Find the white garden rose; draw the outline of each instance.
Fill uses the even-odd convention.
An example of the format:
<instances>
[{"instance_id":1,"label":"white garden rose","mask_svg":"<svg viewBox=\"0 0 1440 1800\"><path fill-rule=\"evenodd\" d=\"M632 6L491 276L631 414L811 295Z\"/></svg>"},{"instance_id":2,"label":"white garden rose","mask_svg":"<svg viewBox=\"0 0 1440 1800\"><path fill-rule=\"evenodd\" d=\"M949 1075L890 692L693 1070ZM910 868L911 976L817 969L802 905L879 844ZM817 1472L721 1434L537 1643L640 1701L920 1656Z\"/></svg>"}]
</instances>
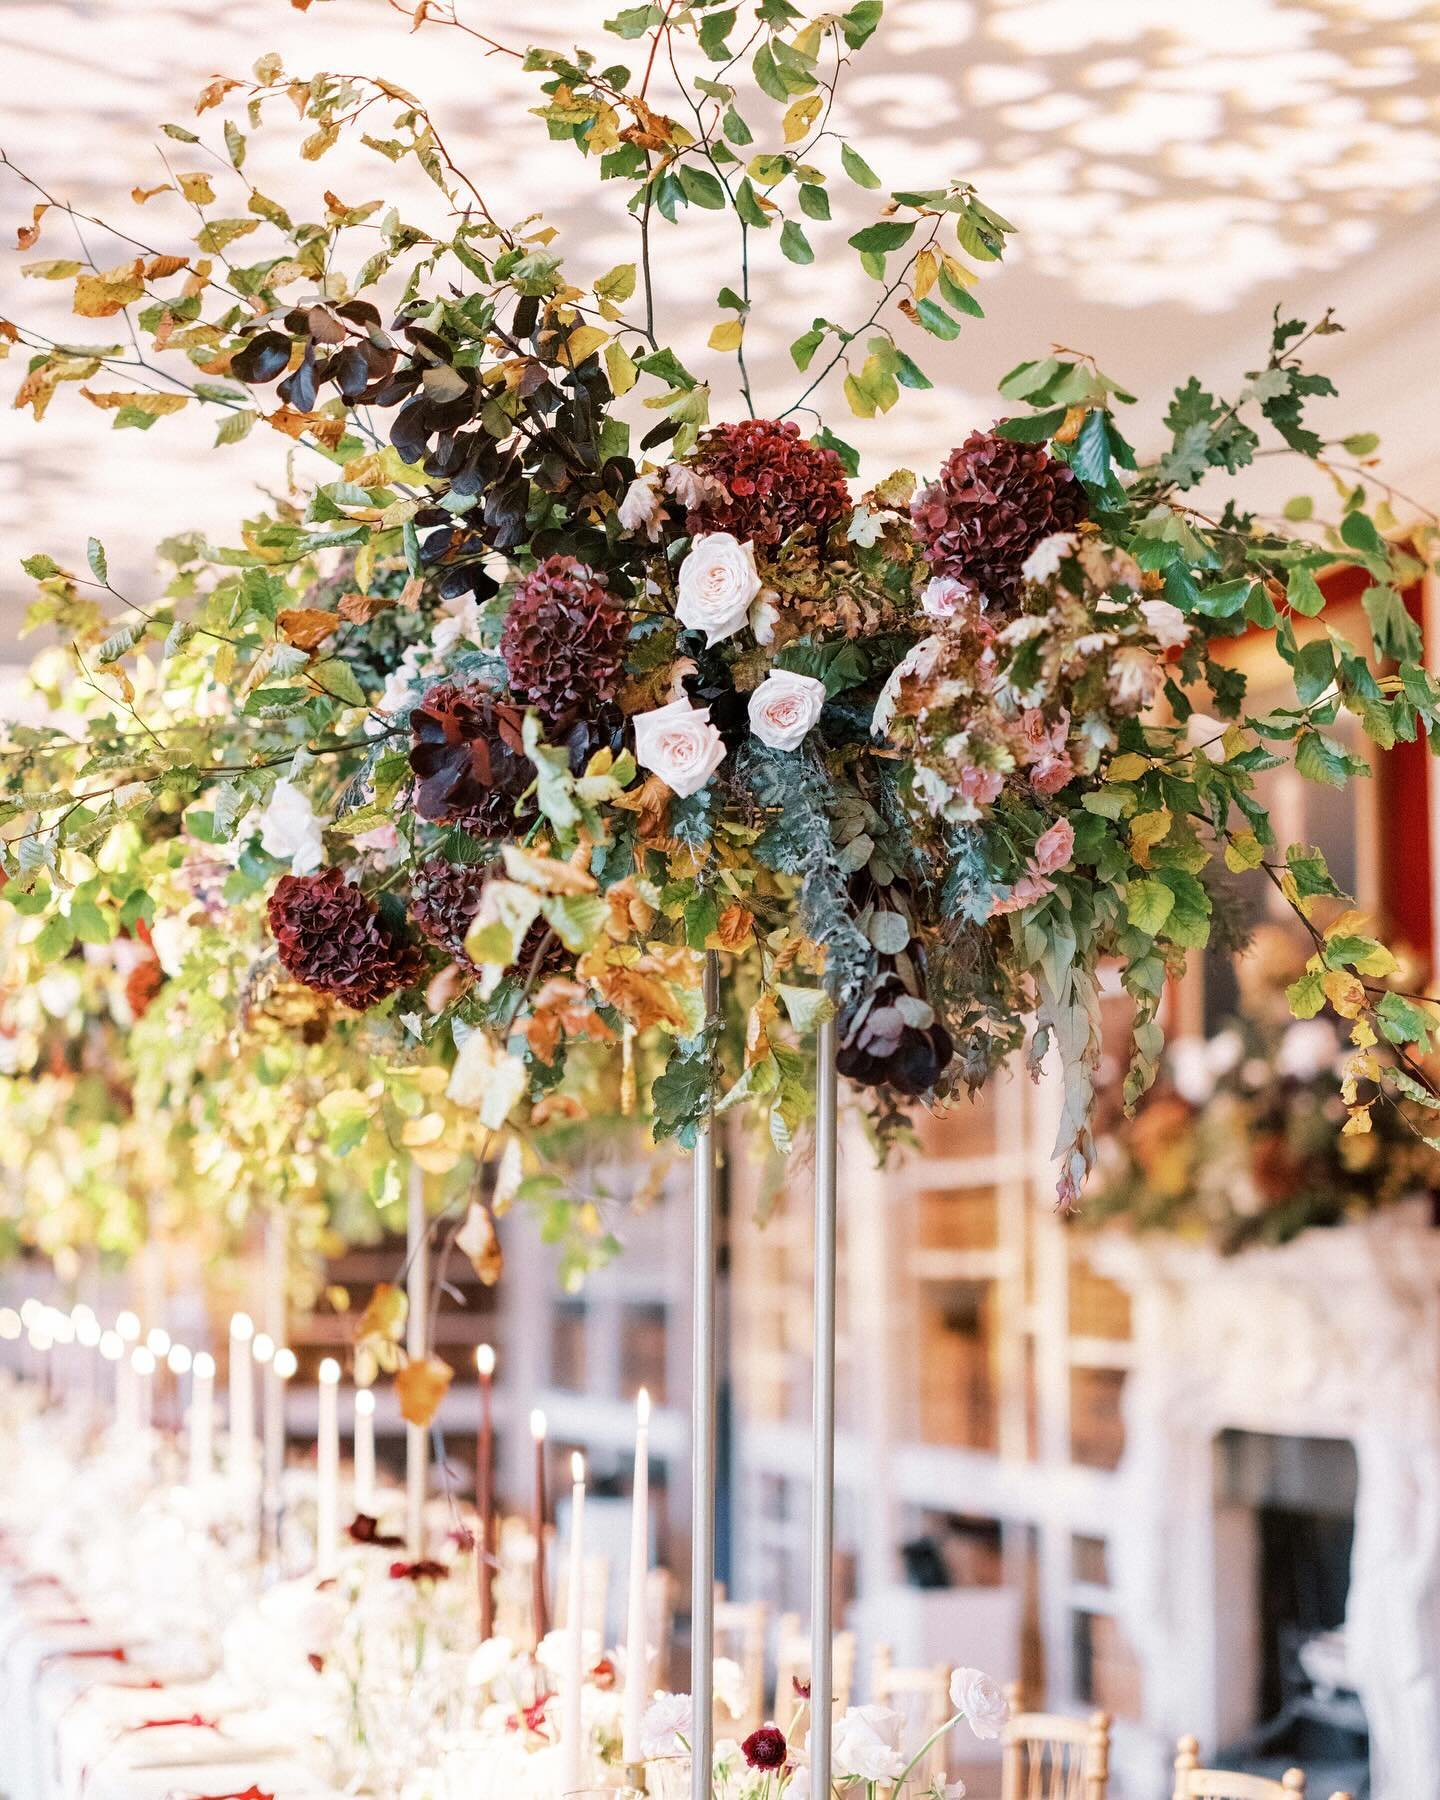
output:
<instances>
[{"instance_id":1,"label":"white garden rose","mask_svg":"<svg viewBox=\"0 0 1440 1800\"><path fill-rule=\"evenodd\" d=\"M690 1695L659 1691L652 1699L641 1720L640 1745L643 1756L648 1759L679 1755L688 1751L693 1737L693 1707Z\"/></svg>"},{"instance_id":2,"label":"white garden rose","mask_svg":"<svg viewBox=\"0 0 1440 1800\"><path fill-rule=\"evenodd\" d=\"M836 1723L832 1749L832 1770L837 1777L858 1779L869 1782L892 1781L905 1771L907 1761L900 1747L903 1718L897 1711L883 1705L851 1706Z\"/></svg>"},{"instance_id":3,"label":"white garden rose","mask_svg":"<svg viewBox=\"0 0 1440 1800\"><path fill-rule=\"evenodd\" d=\"M313 874L323 863L322 821L316 816L307 794L287 779L281 778L276 784L269 801L258 817L258 827L263 849L269 856L291 861L291 873L297 875Z\"/></svg>"},{"instance_id":4,"label":"white garden rose","mask_svg":"<svg viewBox=\"0 0 1440 1800\"><path fill-rule=\"evenodd\" d=\"M1163 649L1183 647L1190 638L1190 627L1185 616L1173 603L1162 599L1141 600L1139 609L1151 634Z\"/></svg>"},{"instance_id":5,"label":"white garden rose","mask_svg":"<svg viewBox=\"0 0 1440 1800\"><path fill-rule=\"evenodd\" d=\"M955 1711L967 1720L976 1738L991 1739L998 1737L1009 1715L1009 1704L1000 1685L986 1673L973 1667L960 1667L953 1672L950 1683L950 1699Z\"/></svg>"},{"instance_id":6,"label":"white garden rose","mask_svg":"<svg viewBox=\"0 0 1440 1800\"><path fill-rule=\"evenodd\" d=\"M765 745L774 749L788 751L796 749L820 717L826 698L825 683L819 679L788 670L775 670L770 673L751 694L748 709L752 733Z\"/></svg>"},{"instance_id":7,"label":"white garden rose","mask_svg":"<svg viewBox=\"0 0 1440 1800\"><path fill-rule=\"evenodd\" d=\"M724 531L697 535L679 573L677 617L687 628L703 631L711 646L734 635L746 625L750 606L762 588L751 545Z\"/></svg>"},{"instance_id":8,"label":"white garden rose","mask_svg":"<svg viewBox=\"0 0 1440 1800\"><path fill-rule=\"evenodd\" d=\"M920 593L920 609L929 617L942 620L954 617L962 610L977 605L974 590L968 585L952 577L940 575L931 577ZM983 611L983 600L978 604Z\"/></svg>"},{"instance_id":9,"label":"white garden rose","mask_svg":"<svg viewBox=\"0 0 1440 1800\"><path fill-rule=\"evenodd\" d=\"M684 697L664 706L633 716L637 763L656 774L680 797L687 797L703 787L727 755L722 738L710 720L708 708L696 708Z\"/></svg>"}]
</instances>

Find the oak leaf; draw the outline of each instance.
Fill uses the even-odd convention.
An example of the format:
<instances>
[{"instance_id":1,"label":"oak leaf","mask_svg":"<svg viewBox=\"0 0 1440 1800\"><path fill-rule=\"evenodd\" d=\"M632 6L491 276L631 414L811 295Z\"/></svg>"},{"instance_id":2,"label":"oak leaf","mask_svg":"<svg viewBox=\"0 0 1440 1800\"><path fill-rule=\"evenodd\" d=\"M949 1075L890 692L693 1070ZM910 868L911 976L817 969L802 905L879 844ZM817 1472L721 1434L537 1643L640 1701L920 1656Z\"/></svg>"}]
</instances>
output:
<instances>
[{"instance_id":1,"label":"oak leaf","mask_svg":"<svg viewBox=\"0 0 1440 1800\"><path fill-rule=\"evenodd\" d=\"M308 608L281 609L276 616L276 623L284 639L294 647L307 651L313 651L337 630L340 622L336 614L322 609Z\"/></svg>"},{"instance_id":2,"label":"oak leaf","mask_svg":"<svg viewBox=\"0 0 1440 1800\"><path fill-rule=\"evenodd\" d=\"M455 1240L456 1247L466 1256L483 1286L492 1287L497 1284L503 1271L504 1259L492 1212L483 1202L473 1201L469 1207L465 1221Z\"/></svg>"},{"instance_id":3,"label":"oak leaf","mask_svg":"<svg viewBox=\"0 0 1440 1800\"><path fill-rule=\"evenodd\" d=\"M407 1423L424 1428L431 1424L453 1380L453 1370L441 1359L431 1355L409 1362L395 1376L395 1389L401 1414Z\"/></svg>"}]
</instances>

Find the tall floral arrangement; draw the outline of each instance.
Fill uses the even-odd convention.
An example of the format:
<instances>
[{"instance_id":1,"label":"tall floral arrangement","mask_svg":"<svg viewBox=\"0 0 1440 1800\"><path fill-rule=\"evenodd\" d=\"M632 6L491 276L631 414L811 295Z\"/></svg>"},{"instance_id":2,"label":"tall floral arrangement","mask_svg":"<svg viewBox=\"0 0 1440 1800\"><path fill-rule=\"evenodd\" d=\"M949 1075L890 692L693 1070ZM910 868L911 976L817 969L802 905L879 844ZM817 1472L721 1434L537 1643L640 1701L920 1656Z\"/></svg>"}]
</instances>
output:
<instances>
[{"instance_id":1,"label":"tall floral arrangement","mask_svg":"<svg viewBox=\"0 0 1440 1800\"><path fill-rule=\"evenodd\" d=\"M171 538L162 597L119 592L99 542L81 571L33 554L34 617L73 646L64 725L7 731L0 784L4 868L34 945L55 962L143 917L178 945L153 1029L195 1062L157 1085L201 1110L225 1076L203 1045L287 1084L305 1061L317 1130L289 1134L286 1153L343 1155L378 1129L393 1147L494 1158L548 1121L642 1107L655 1137L690 1141L710 1105L757 1108L784 1149L806 1120L808 1034L835 1015L841 1062L885 1140L912 1103L979 1087L1013 1059L1057 1050L1066 1075L1057 1190L1073 1202L1092 1159L1100 965L1112 963L1134 1004L1128 1099L1156 1073L1162 988L1226 916L1221 869L1262 869L1305 923L1313 951L1290 996L1302 1016L1338 1005L1362 1058L1348 1103L1356 1120L1397 1097L1429 1110L1430 1003L1379 985L1394 960L1338 892L1317 849L1277 842L1255 778L1288 759L1305 779L1340 787L1370 768L1336 733L1343 715L1379 748L1440 730L1440 696L1403 595L1423 567L1426 533L1402 541L1369 466L1372 438L1324 439L1306 409L1333 389L1307 358L1339 325L1284 317L1227 393L1184 382L1139 450L1121 420L1134 398L1087 357L1056 349L1011 371L992 427L969 432L928 479L902 469L870 484L822 405L870 417L929 385L924 346L958 337L1012 228L963 180L886 193L834 110L846 72L882 21L880 0L809 15L787 1L633 5L606 21L607 50L512 47L427 0L412 20L531 72L540 126L583 158L635 230L636 258L606 271L564 259L544 219L499 218L420 100L379 77L288 74L273 55L204 89L193 128L166 124L176 165L108 266L46 254L60 201L31 179L22 272L71 289L79 342L0 324L22 371L17 402L40 416L65 392L145 429L178 409L214 409L220 446L261 429L292 450L289 485L223 545ZM249 143L298 116L304 165L350 138L434 184L442 216L263 193L246 173ZM795 392L757 395L745 351L776 258L805 267L839 239L871 288L863 317L795 323ZM702 367L666 339L663 297L687 213L725 214L737 249ZM1226 490L1261 451L1292 453L1320 486L1271 522ZM1294 674L1287 704L1255 712L1229 649L1256 634ZM1339 563L1364 571L1365 642L1328 624L1321 575ZM730 959L737 1010L707 1019L699 975L706 952ZM716 417L712 385L733 376L736 417ZM172 233L179 201L199 228Z\"/></svg>"}]
</instances>

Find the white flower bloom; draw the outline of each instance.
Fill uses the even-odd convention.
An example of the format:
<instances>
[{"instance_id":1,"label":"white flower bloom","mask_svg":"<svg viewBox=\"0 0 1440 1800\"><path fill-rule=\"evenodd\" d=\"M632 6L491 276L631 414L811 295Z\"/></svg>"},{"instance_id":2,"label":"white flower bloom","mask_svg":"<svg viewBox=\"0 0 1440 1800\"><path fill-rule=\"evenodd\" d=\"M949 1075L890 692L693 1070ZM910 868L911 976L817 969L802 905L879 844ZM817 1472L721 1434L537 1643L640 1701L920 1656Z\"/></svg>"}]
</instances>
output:
<instances>
[{"instance_id":1,"label":"white flower bloom","mask_svg":"<svg viewBox=\"0 0 1440 1800\"><path fill-rule=\"evenodd\" d=\"M901 683L907 678L927 675L933 668L941 647L941 639L931 635L914 646L891 672L878 695L872 717L871 732L874 737L885 737L889 732L898 702Z\"/></svg>"},{"instance_id":2,"label":"white flower bloom","mask_svg":"<svg viewBox=\"0 0 1440 1800\"><path fill-rule=\"evenodd\" d=\"M180 974L186 957L198 938L198 933L195 927L172 915L157 917L150 926L152 947L166 975L172 977Z\"/></svg>"},{"instance_id":3,"label":"white flower bloom","mask_svg":"<svg viewBox=\"0 0 1440 1800\"><path fill-rule=\"evenodd\" d=\"M687 628L703 631L710 646L724 640L741 630L747 622L750 605L762 589L752 546L723 531L697 535L679 573L677 617Z\"/></svg>"},{"instance_id":4,"label":"white flower bloom","mask_svg":"<svg viewBox=\"0 0 1440 1800\"><path fill-rule=\"evenodd\" d=\"M708 708L698 708L683 698L633 717L637 763L658 775L679 797L689 796L703 787L726 757L725 745L718 731L710 721Z\"/></svg>"},{"instance_id":5,"label":"white flower bloom","mask_svg":"<svg viewBox=\"0 0 1440 1800\"><path fill-rule=\"evenodd\" d=\"M1056 574L1065 558L1073 554L1078 542L1075 533L1058 533L1047 536L1039 542L1022 564L1021 573L1025 580L1042 584Z\"/></svg>"},{"instance_id":6,"label":"white flower bloom","mask_svg":"<svg viewBox=\"0 0 1440 1800\"><path fill-rule=\"evenodd\" d=\"M1334 1069L1340 1054L1338 1035L1329 1020L1317 1018L1291 1024L1283 1036L1276 1057L1276 1069L1283 1076L1307 1083Z\"/></svg>"},{"instance_id":7,"label":"white flower bloom","mask_svg":"<svg viewBox=\"0 0 1440 1800\"><path fill-rule=\"evenodd\" d=\"M1189 1104L1197 1107L1205 1104L1213 1092L1215 1079L1204 1040L1192 1037L1174 1039L1167 1049L1167 1064L1170 1080L1179 1096Z\"/></svg>"},{"instance_id":8,"label":"white flower bloom","mask_svg":"<svg viewBox=\"0 0 1440 1800\"><path fill-rule=\"evenodd\" d=\"M856 505L846 534L847 540L866 548L873 547L880 535L884 520L863 505Z\"/></svg>"},{"instance_id":9,"label":"white flower bloom","mask_svg":"<svg viewBox=\"0 0 1440 1800\"><path fill-rule=\"evenodd\" d=\"M437 656L444 657L461 641L479 642L482 623L482 609L472 593L468 593L458 600L447 603L444 613L434 626L431 636L432 648Z\"/></svg>"},{"instance_id":10,"label":"white flower bloom","mask_svg":"<svg viewBox=\"0 0 1440 1800\"><path fill-rule=\"evenodd\" d=\"M749 609L749 625L757 643L767 647L773 642L779 615L778 598L772 590L764 589L759 593Z\"/></svg>"},{"instance_id":11,"label":"white flower bloom","mask_svg":"<svg viewBox=\"0 0 1440 1800\"><path fill-rule=\"evenodd\" d=\"M899 1712L883 1705L851 1706L837 1721L832 1748L832 1766L835 1776L874 1782L894 1780L905 1770L906 1759L900 1747L903 1719Z\"/></svg>"},{"instance_id":12,"label":"white flower bloom","mask_svg":"<svg viewBox=\"0 0 1440 1800\"><path fill-rule=\"evenodd\" d=\"M972 1667L963 1667L953 1670L950 1683L950 1699L955 1711L965 1718L975 1736L981 1739L993 1739L998 1737L1009 1715L1009 1705L1003 1690L987 1673Z\"/></svg>"},{"instance_id":13,"label":"white flower bloom","mask_svg":"<svg viewBox=\"0 0 1440 1800\"><path fill-rule=\"evenodd\" d=\"M1163 649L1182 647L1189 641L1190 627L1185 616L1178 607L1162 599L1148 599L1140 602L1139 609L1151 634Z\"/></svg>"},{"instance_id":14,"label":"white flower bloom","mask_svg":"<svg viewBox=\"0 0 1440 1800\"><path fill-rule=\"evenodd\" d=\"M1151 704L1162 682L1163 674L1157 659L1147 650L1138 645L1125 645L1113 653L1109 666L1109 686L1116 705L1124 711L1139 712Z\"/></svg>"},{"instance_id":15,"label":"white flower bloom","mask_svg":"<svg viewBox=\"0 0 1440 1800\"><path fill-rule=\"evenodd\" d=\"M79 1004L82 996L82 987L79 978L71 971L63 969L51 969L39 977L36 988L43 1009L51 1018L64 1019ZM172 974L178 971L167 968L165 973ZM163 921L158 919L154 922L156 927Z\"/></svg>"},{"instance_id":16,"label":"white flower bloom","mask_svg":"<svg viewBox=\"0 0 1440 1800\"><path fill-rule=\"evenodd\" d=\"M1225 722L1205 713L1193 712L1187 723L1185 737L1187 748L1193 753L1202 754L1214 763L1221 763L1228 759L1224 739L1230 727Z\"/></svg>"},{"instance_id":17,"label":"white flower bloom","mask_svg":"<svg viewBox=\"0 0 1440 1800\"><path fill-rule=\"evenodd\" d=\"M291 873L304 876L318 869L324 862L322 831L323 822L314 812L308 795L288 779L280 779L276 784L269 801L259 816L258 826L262 847L268 855L291 861Z\"/></svg>"},{"instance_id":18,"label":"white flower bloom","mask_svg":"<svg viewBox=\"0 0 1440 1800\"><path fill-rule=\"evenodd\" d=\"M745 1711L747 1698L744 1671L740 1664L732 1659L722 1657L714 1659L712 1687L715 1697L720 1704L724 1706L733 1718L739 1718Z\"/></svg>"},{"instance_id":19,"label":"white flower bloom","mask_svg":"<svg viewBox=\"0 0 1440 1800\"><path fill-rule=\"evenodd\" d=\"M651 470L636 477L628 487L617 511L618 522L626 532L634 535L643 531L650 542L657 542L662 534L665 513L660 490L661 476L659 470Z\"/></svg>"},{"instance_id":20,"label":"white flower bloom","mask_svg":"<svg viewBox=\"0 0 1440 1800\"><path fill-rule=\"evenodd\" d=\"M827 697L824 681L789 670L773 670L751 694L748 707L750 726L755 737L770 748L787 751L796 749L820 717Z\"/></svg>"},{"instance_id":21,"label":"white flower bloom","mask_svg":"<svg viewBox=\"0 0 1440 1800\"><path fill-rule=\"evenodd\" d=\"M474 1687L488 1687L504 1673L514 1657L514 1646L511 1640L501 1635L482 1641L471 1656L467 1668L467 1682Z\"/></svg>"},{"instance_id":22,"label":"white flower bloom","mask_svg":"<svg viewBox=\"0 0 1440 1800\"><path fill-rule=\"evenodd\" d=\"M983 597L977 595L971 586L950 576L933 576L921 591L920 608L928 616L940 620L952 618L962 611L974 607L983 612L985 605Z\"/></svg>"},{"instance_id":23,"label":"white flower bloom","mask_svg":"<svg viewBox=\"0 0 1440 1800\"><path fill-rule=\"evenodd\" d=\"M691 1695L659 1691L652 1700L641 1720L640 1745L642 1755L647 1759L683 1754L688 1751L693 1735L693 1709Z\"/></svg>"}]
</instances>

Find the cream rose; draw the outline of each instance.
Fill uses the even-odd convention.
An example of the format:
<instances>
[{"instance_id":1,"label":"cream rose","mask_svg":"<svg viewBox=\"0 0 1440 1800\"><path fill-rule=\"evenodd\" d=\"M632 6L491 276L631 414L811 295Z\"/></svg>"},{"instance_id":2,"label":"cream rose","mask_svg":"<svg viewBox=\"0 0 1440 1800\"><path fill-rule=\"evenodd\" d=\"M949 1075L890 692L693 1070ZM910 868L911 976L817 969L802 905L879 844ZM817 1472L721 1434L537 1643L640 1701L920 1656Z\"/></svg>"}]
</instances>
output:
<instances>
[{"instance_id":1,"label":"cream rose","mask_svg":"<svg viewBox=\"0 0 1440 1800\"><path fill-rule=\"evenodd\" d=\"M953 1672L950 1683L950 1699L956 1713L965 1718L977 1738L992 1739L998 1737L1009 1715L1009 1705L1003 1690L989 1675L974 1667L961 1667Z\"/></svg>"},{"instance_id":2,"label":"cream rose","mask_svg":"<svg viewBox=\"0 0 1440 1800\"><path fill-rule=\"evenodd\" d=\"M904 1721L899 1713L887 1706L873 1705L851 1706L837 1721L832 1748L833 1773L840 1778L870 1782L893 1781L906 1769L906 1760L899 1744Z\"/></svg>"},{"instance_id":3,"label":"cream rose","mask_svg":"<svg viewBox=\"0 0 1440 1800\"><path fill-rule=\"evenodd\" d=\"M677 617L687 628L703 631L710 646L732 636L746 626L750 605L762 589L751 546L724 532L697 535L679 573Z\"/></svg>"},{"instance_id":4,"label":"cream rose","mask_svg":"<svg viewBox=\"0 0 1440 1800\"><path fill-rule=\"evenodd\" d=\"M765 678L750 696L748 711L752 733L765 745L774 749L788 751L796 749L819 718L826 699L825 683L819 679L788 670L775 670Z\"/></svg>"},{"instance_id":5,"label":"cream rose","mask_svg":"<svg viewBox=\"0 0 1440 1800\"><path fill-rule=\"evenodd\" d=\"M637 762L658 775L679 797L689 796L703 787L725 758L726 750L718 730L711 724L708 708L698 708L683 698L633 717Z\"/></svg>"}]
</instances>

